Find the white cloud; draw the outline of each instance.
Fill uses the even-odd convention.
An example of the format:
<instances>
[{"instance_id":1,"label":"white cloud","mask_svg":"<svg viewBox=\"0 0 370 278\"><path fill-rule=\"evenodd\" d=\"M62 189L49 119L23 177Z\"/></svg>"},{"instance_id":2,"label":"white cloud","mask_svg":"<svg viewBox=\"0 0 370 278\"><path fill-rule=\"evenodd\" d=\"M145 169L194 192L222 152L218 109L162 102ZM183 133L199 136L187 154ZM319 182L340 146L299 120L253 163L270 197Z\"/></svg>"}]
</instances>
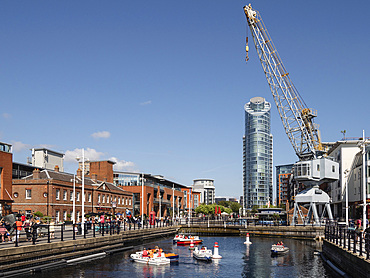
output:
<instances>
[{"instance_id":1,"label":"white cloud","mask_svg":"<svg viewBox=\"0 0 370 278\"><path fill-rule=\"evenodd\" d=\"M13 151L18 152L23 151L21 150L29 149L30 147L30 145L22 143L23 142L17 142L13 141L12 143L13 149Z\"/></svg>"},{"instance_id":2,"label":"white cloud","mask_svg":"<svg viewBox=\"0 0 370 278\"><path fill-rule=\"evenodd\" d=\"M108 159L116 163L114 166L114 170L121 171L127 171L134 172L138 172L138 170L136 164L133 162L122 160L120 160L115 157L110 157L112 158Z\"/></svg>"},{"instance_id":3,"label":"white cloud","mask_svg":"<svg viewBox=\"0 0 370 278\"><path fill-rule=\"evenodd\" d=\"M2 116L3 118L7 119L11 118L11 114L7 113L3 113Z\"/></svg>"},{"instance_id":4,"label":"white cloud","mask_svg":"<svg viewBox=\"0 0 370 278\"><path fill-rule=\"evenodd\" d=\"M153 102L150 100L148 100L148 101L140 103L141 106L149 105Z\"/></svg>"},{"instance_id":5,"label":"white cloud","mask_svg":"<svg viewBox=\"0 0 370 278\"><path fill-rule=\"evenodd\" d=\"M96 151L95 149L87 148L86 150L85 148L84 154L85 160L95 161L100 160L104 153ZM77 162L76 159L78 157L82 158L82 149L80 149L76 148L77 149L70 151L71 150L67 150L65 153L65 161L73 162Z\"/></svg>"},{"instance_id":6,"label":"white cloud","mask_svg":"<svg viewBox=\"0 0 370 278\"><path fill-rule=\"evenodd\" d=\"M90 135L92 136L92 137L96 139L103 138L109 138L111 134L109 133L111 132L105 131L99 131L101 132L96 132Z\"/></svg>"}]
</instances>

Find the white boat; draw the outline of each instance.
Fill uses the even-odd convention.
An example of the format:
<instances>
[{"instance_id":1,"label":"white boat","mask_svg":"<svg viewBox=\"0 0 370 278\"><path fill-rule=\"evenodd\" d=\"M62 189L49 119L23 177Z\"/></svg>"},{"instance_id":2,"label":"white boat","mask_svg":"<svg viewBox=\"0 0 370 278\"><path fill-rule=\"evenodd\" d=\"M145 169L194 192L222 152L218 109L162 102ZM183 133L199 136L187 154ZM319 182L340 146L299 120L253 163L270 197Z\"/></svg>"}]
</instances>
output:
<instances>
[{"instance_id":1,"label":"white boat","mask_svg":"<svg viewBox=\"0 0 370 278\"><path fill-rule=\"evenodd\" d=\"M181 235L176 235L173 240L173 243L177 243L177 245L190 245L193 240L193 244L201 244L203 240L198 237L200 236L194 236L188 235L190 236L183 235L179 234Z\"/></svg>"},{"instance_id":2,"label":"white boat","mask_svg":"<svg viewBox=\"0 0 370 278\"><path fill-rule=\"evenodd\" d=\"M276 256L283 255L289 252L289 248L283 245L279 245L276 244L272 245L271 250L271 256Z\"/></svg>"},{"instance_id":3,"label":"white boat","mask_svg":"<svg viewBox=\"0 0 370 278\"><path fill-rule=\"evenodd\" d=\"M195 250L193 252L193 257L198 260L205 261L209 262L212 261L212 250L207 249L207 247L203 247L200 249L197 248L199 247L195 247Z\"/></svg>"},{"instance_id":4,"label":"white boat","mask_svg":"<svg viewBox=\"0 0 370 278\"><path fill-rule=\"evenodd\" d=\"M153 265L161 265L170 264L171 260L167 258L166 258L164 253L161 253L161 256L156 255L158 254L153 254L153 257L148 256L143 258L142 251L139 251L135 253L130 255L131 259L133 259L135 262L148 264Z\"/></svg>"}]
</instances>

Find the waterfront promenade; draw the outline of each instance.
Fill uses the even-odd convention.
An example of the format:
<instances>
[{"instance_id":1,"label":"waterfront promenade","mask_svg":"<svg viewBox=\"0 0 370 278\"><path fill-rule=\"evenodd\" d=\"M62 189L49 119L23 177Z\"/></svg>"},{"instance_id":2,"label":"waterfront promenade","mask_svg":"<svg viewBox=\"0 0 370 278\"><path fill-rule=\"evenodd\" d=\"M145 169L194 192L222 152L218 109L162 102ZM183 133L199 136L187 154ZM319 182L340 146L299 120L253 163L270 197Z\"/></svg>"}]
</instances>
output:
<instances>
[{"instance_id":1,"label":"waterfront promenade","mask_svg":"<svg viewBox=\"0 0 370 278\"><path fill-rule=\"evenodd\" d=\"M136 224L119 226L113 223L86 226L86 232L83 236L77 226L67 225L55 225L54 238L50 232L50 226L46 225L39 227L31 241L27 241L26 234L22 230L18 242L6 242L0 243L0 274L13 273L26 269L31 272L37 269L45 269L49 266L55 267L74 262L114 253L131 249L135 246L145 244L157 239L168 238L179 232L216 236L244 236L248 233L252 236L257 236L262 238L273 237L314 240L315 239L324 240L325 249L322 253L336 265L343 266L341 260L350 260L347 256L358 257L360 261L351 264L357 264L364 268L361 264L369 265L369 242L364 237L362 241L352 238L353 234L346 229L328 225L327 227L302 226L261 225L257 222L244 223L237 221L211 220L196 219L190 222L185 220L173 223L169 222L158 222L154 225L139 226ZM336 258L331 258L329 254L335 254ZM357 277L368 277L361 275ZM325 231L325 239L323 239Z\"/></svg>"}]
</instances>

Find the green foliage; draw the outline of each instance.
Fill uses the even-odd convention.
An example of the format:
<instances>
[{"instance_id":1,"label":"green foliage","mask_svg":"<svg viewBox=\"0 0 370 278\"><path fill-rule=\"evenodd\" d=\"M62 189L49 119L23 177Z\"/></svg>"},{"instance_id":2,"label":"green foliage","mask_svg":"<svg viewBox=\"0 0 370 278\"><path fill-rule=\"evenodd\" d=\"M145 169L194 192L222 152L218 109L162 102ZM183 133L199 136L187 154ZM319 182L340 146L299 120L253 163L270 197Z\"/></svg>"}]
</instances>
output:
<instances>
[{"instance_id":1,"label":"green foliage","mask_svg":"<svg viewBox=\"0 0 370 278\"><path fill-rule=\"evenodd\" d=\"M229 207L232 211L232 212L237 213L239 213L239 209L242 207L239 203L235 202L230 202Z\"/></svg>"},{"instance_id":2,"label":"green foliage","mask_svg":"<svg viewBox=\"0 0 370 278\"><path fill-rule=\"evenodd\" d=\"M222 201L224 200L220 201L219 200L218 205L225 207L229 207L229 202L227 201Z\"/></svg>"},{"instance_id":3,"label":"green foliage","mask_svg":"<svg viewBox=\"0 0 370 278\"><path fill-rule=\"evenodd\" d=\"M42 214L44 213L42 213L39 211L38 211L34 213L34 216L41 217L45 216Z\"/></svg>"},{"instance_id":4,"label":"green foliage","mask_svg":"<svg viewBox=\"0 0 370 278\"><path fill-rule=\"evenodd\" d=\"M252 208L251 212L253 213L257 213L258 211L258 206L256 205L255 204Z\"/></svg>"},{"instance_id":5,"label":"green foliage","mask_svg":"<svg viewBox=\"0 0 370 278\"><path fill-rule=\"evenodd\" d=\"M233 211L229 208L225 208L224 206L214 204L208 205L202 204L196 208L195 211L197 214L200 213L207 215L214 215L215 213L215 208L216 206L221 208L221 212L233 213L231 212Z\"/></svg>"}]
</instances>

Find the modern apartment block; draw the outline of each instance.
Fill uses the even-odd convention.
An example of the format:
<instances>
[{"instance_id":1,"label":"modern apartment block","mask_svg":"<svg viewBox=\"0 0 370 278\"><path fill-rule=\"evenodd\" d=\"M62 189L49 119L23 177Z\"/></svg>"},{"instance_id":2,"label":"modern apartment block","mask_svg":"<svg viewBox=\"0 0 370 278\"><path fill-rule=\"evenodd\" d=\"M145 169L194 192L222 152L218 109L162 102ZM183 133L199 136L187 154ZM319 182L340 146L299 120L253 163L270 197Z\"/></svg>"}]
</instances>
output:
<instances>
[{"instance_id":1,"label":"modern apartment block","mask_svg":"<svg viewBox=\"0 0 370 278\"><path fill-rule=\"evenodd\" d=\"M249 209L255 206L261 207L271 202L273 197L272 180L273 140L270 125L270 113L271 105L262 97L254 97L244 106L245 112L245 134L243 138L243 209Z\"/></svg>"},{"instance_id":2,"label":"modern apartment block","mask_svg":"<svg viewBox=\"0 0 370 278\"><path fill-rule=\"evenodd\" d=\"M193 180L193 188L195 192L200 192L200 203L203 203L207 205L215 203L215 191L214 180L210 179L197 179Z\"/></svg>"},{"instance_id":3,"label":"modern apartment block","mask_svg":"<svg viewBox=\"0 0 370 278\"><path fill-rule=\"evenodd\" d=\"M276 203L277 205L286 204L287 200L289 202L291 197L290 190L290 182L292 174L292 169L294 165L295 164L288 164L286 165L280 165L276 166Z\"/></svg>"}]
</instances>

